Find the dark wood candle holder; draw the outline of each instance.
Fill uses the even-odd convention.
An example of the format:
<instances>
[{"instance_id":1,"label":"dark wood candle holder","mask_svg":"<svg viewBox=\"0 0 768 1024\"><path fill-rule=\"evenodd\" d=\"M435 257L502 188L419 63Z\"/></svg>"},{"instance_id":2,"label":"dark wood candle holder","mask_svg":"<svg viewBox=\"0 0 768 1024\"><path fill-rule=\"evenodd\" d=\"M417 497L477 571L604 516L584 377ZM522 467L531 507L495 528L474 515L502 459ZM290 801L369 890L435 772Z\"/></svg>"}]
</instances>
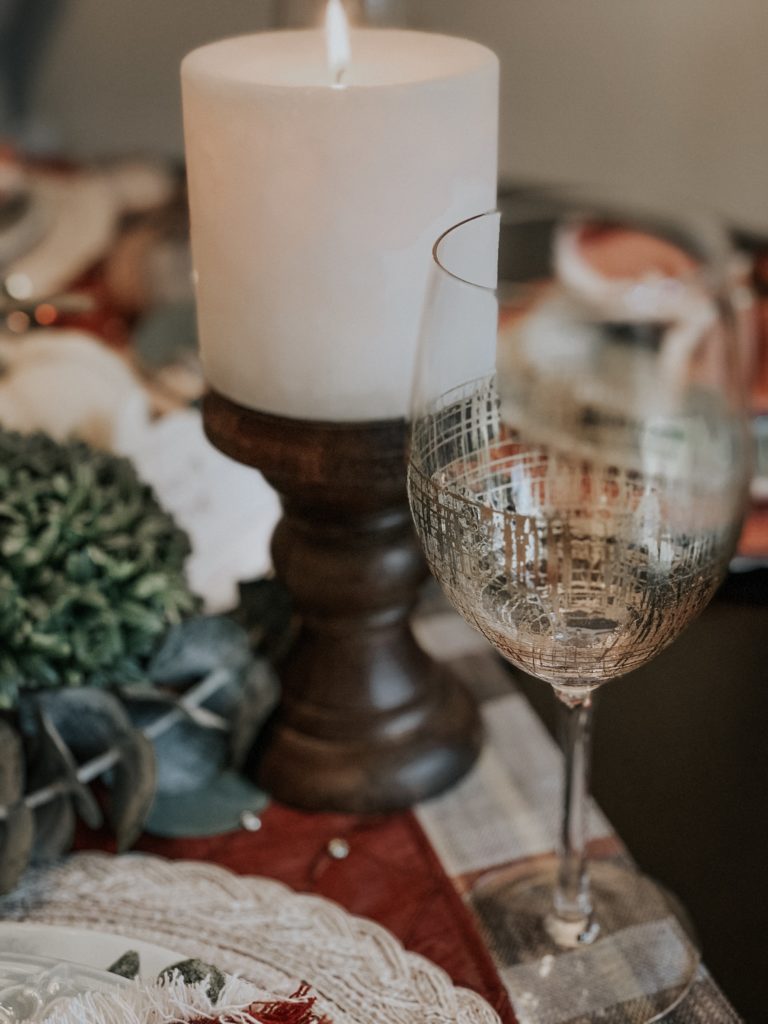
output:
<instances>
[{"instance_id":1,"label":"dark wood candle holder","mask_svg":"<svg viewBox=\"0 0 768 1024\"><path fill-rule=\"evenodd\" d=\"M361 423L330 423L298 420L258 413L211 392L204 402L204 422L208 437L217 448L239 462L259 469L280 495L284 514L274 533L272 549L276 574L291 593L302 623L295 644L279 667L283 698L256 748L250 768L259 784L281 802L307 809L374 813L402 808L441 791L459 779L475 761L482 740L476 705L445 666L431 660L414 640L408 621L427 571L411 526L405 486L405 423L401 420Z\"/></svg>"}]
</instances>

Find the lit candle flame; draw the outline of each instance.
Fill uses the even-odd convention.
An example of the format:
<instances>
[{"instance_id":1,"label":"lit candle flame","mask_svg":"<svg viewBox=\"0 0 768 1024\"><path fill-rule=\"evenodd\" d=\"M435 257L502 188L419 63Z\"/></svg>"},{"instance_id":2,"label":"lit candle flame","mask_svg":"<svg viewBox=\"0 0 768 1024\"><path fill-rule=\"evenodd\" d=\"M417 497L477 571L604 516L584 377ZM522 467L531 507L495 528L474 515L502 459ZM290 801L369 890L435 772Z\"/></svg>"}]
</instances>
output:
<instances>
[{"instance_id":1,"label":"lit candle flame","mask_svg":"<svg viewBox=\"0 0 768 1024\"><path fill-rule=\"evenodd\" d=\"M342 0L328 0L325 18L326 44L329 67L337 85L341 84L344 73L348 69L351 59L351 48L349 24L343 5Z\"/></svg>"}]
</instances>

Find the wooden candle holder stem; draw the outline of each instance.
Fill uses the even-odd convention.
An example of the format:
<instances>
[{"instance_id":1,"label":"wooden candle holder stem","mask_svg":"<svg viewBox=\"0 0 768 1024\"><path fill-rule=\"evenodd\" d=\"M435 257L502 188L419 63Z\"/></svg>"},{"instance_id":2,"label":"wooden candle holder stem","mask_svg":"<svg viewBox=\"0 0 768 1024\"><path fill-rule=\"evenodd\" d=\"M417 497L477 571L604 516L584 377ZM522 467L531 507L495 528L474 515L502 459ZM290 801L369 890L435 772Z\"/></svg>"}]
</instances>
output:
<instances>
[{"instance_id":1,"label":"wooden candle holder stem","mask_svg":"<svg viewBox=\"0 0 768 1024\"><path fill-rule=\"evenodd\" d=\"M281 702L255 749L250 767L257 781L278 800L304 809L376 813L405 807L447 788L469 769L480 749L481 732L476 705L446 667L431 660L414 641L409 622L426 570L412 527L406 499L404 453L406 431L404 421L358 424L305 422L254 412L213 393L204 402L206 434L217 447L240 462L259 468L281 496L284 514L273 536L273 557L276 574L290 592L302 622L296 642L279 668L282 685Z\"/></svg>"}]
</instances>

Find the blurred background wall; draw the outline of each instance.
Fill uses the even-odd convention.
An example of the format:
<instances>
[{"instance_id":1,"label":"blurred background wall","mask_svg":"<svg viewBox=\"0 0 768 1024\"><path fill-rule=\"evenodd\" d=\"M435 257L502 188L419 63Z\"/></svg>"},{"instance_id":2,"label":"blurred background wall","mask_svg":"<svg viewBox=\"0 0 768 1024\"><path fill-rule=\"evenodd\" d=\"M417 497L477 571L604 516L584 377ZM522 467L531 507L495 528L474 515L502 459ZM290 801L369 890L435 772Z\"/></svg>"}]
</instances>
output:
<instances>
[{"instance_id":1,"label":"blurred background wall","mask_svg":"<svg viewBox=\"0 0 768 1024\"><path fill-rule=\"evenodd\" d=\"M185 53L203 43L224 36L263 29L271 25L275 6L271 0L65 0L55 32L49 41L33 93L34 137L45 139L56 137L64 152L87 156L133 151L181 154L182 143L178 64Z\"/></svg>"},{"instance_id":2,"label":"blurred background wall","mask_svg":"<svg viewBox=\"0 0 768 1024\"><path fill-rule=\"evenodd\" d=\"M556 181L618 182L640 193L690 197L720 209L739 225L768 231L768 0L390 0L396 17L417 27L473 37L496 49L503 61L501 173L504 178L523 182ZM32 110L39 132L58 140L65 151L87 155L141 150L180 155L181 131L178 92L178 64L185 51L206 40L296 20L318 3L312 0L67 0L47 47L32 93ZM387 0L367 0L373 12L386 15Z\"/></svg>"}]
</instances>

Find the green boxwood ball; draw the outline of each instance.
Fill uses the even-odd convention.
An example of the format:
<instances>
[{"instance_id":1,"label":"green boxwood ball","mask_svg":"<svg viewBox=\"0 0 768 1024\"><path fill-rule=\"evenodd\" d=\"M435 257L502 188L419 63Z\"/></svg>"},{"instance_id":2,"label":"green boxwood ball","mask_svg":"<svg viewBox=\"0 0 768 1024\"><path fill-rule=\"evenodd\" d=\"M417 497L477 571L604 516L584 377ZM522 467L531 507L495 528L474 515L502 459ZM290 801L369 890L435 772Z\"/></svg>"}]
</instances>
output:
<instances>
[{"instance_id":1,"label":"green boxwood ball","mask_svg":"<svg viewBox=\"0 0 768 1024\"><path fill-rule=\"evenodd\" d=\"M41 434L25 436L0 429L0 708L13 708L21 690L65 686L107 686L142 680L146 663L167 629L199 606L185 580L184 565L190 550L188 537L162 508L129 461L76 442L60 444Z\"/></svg>"}]
</instances>

